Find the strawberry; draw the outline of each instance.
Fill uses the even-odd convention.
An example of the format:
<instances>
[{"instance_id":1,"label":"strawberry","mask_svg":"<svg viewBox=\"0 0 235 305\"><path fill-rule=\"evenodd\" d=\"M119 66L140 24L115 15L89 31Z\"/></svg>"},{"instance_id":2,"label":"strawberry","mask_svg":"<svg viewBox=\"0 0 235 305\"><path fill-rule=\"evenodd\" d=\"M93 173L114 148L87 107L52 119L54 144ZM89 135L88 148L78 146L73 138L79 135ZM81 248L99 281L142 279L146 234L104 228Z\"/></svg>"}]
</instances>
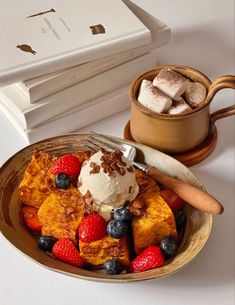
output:
<instances>
[{"instance_id":1,"label":"strawberry","mask_svg":"<svg viewBox=\"0 0 235 305\"><path fill-rule=\"evenodd\" d=\"M34 207L25 205L25 206L22 207L22 215L25 222L27 226L31 229L35 231L40 231L42 227L42 225L39 220L37 215L38 211L38 209Z\"/></svg>"},{"instance_id":2,"label":"strawberry","mask_svg":"<svg viewBox=\"0 0 235 305\"><path fill-rule=\"evenodd\" d=\"M164 257L161 251L160 247L152 245L143 250L130 264L130 270L133 272L139 272L144 271L164 265L165 261Z\"/></svg>"},{"instance_id":3,"label":"strawberry","mask_svg":"<svg viewBox=\"0 0 235 305\"><path fill-rule=\"evenodd\" d=\"M82 267L84 263L82 258L81 257L79 252L72 242L69 238L62 238L56 242L52 249L52 253L60 260L70 264L78 267Z\"/></svg>"},{"instance_id":4,"label":"strawberry","mask_svg":"<svg viewBox=\"0 0 235 305\"><path fill-rule=\"evenodd\" d=\"M169 189L164 189L160 191L161 196L165 199L166 203L168 204L172 211L173 212L177 211L181 209L182 209L184 202L180 197L171 190Z\"/></svg>"},{"instance_id":5,"label":"strawberry","mask_svg":"<svg viewBox=\"0 0 235 305\"><path fill-rule=\"evenodd\" d=\"M70 176L78 176L80 172L81 168L81 165L77 158L74 155L68 154L69 155L65 155L59 158L52 167L51 169L51 173L55 175L56 174L61 173L61 172L66 174Z\"/></svg>"},{"instance_id":6,"label":"strawberry","mask_svg":"<svg viewBox=\"0 0 235 305\"><path fill-rule=\"evenodd\" d=\"M97 240L103 238L107 233L107 223L106 221L101 215L97 214L90 214L84 218L79 227L78 233L79 237L80 240L84 242L89 242Z\"/></svg>"}]
</instances>

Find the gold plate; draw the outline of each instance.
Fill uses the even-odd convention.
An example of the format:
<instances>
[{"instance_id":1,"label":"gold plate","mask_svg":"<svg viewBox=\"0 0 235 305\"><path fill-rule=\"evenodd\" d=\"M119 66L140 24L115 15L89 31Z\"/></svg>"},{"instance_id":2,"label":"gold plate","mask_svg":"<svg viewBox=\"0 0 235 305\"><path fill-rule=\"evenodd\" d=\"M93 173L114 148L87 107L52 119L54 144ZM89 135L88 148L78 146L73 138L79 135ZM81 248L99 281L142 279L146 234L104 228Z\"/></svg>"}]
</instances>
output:
<instances>
[{"instance_id":1,"label":"gold plate","mask_svg":"<svg viewBox=\"0 0 235 305\"><path fill-rule=\"evenodd\" d=\"M89 135L74 134L50 138L26 147L11 157L0 169L0 228L1 232L9 242L29 258L47 268L51 270L71 276L94 281L117 282L124 282L144 280L169 276L187 265L201 250L205 244L210 234L212 223L212 216L206 213L196 210L188 205L186 209L187 215L187 222L184 236L179 248L177 256L172 259L169 263L162 267L139 273L129 273L112 276L102 273L104 272L87 270L78 268L54 259L46 254L37 247L37 238L31 234L23 224L20 217L19 184L22 179L25 169L31 159L32 153L36 150L44 150L56 156L74 152L83 149L83 140ZM156 150L133 142L129 142L138 149L138 160L157 167L166 173L186 181L200 188L204 188L201 184L189 169L176 160Z\"/></svg>"}]
</instances>

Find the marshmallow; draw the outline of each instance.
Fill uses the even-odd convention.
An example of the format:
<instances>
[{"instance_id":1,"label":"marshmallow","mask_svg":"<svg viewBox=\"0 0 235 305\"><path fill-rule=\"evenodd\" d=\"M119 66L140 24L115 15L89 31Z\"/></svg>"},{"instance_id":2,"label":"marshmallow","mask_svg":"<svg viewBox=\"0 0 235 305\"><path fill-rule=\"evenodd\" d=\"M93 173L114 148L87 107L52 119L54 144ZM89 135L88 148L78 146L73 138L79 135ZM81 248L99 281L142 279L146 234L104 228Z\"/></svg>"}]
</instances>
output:
<instances>
[{"instance_id":1,"label":"marshmallow","mask_svg":"<svg viewBox=\"0 0 235 305\"><path fill-rule=\"evenodd\" d=\"M205 87L201 83L195 82L189 82L185 91L184 96L184 97L189 105L193 108L195 108L201 105L204 101L206 97L207 91Z\"/></svg>"},{"instance_id":2,"label":"marshmallow","mask_svg":"<svg viewBox=\"0 0 235 305\"><path fill-rule=\"evenodd\" d=\"M186 78L180 74L176 73L176 72L169 69L162 69L154 79L153 81L153 85L159 89L173 99L176 99L180 97L185 91L190 80Z\"/></svg>"},{"instance_id":3,"label":"marshmallow","mask_svg":"<svg viewBox=\"0 0 235 305\"><path fill-rule=\"evenodd\" d=\"M153 86L152 82L147 80L143 80L140 87L139 93L138 100L142 105L151 110L157 113L163 113L168 111L172 104L172 100L166 95L158 89L157 88Z\"/></svg>"},{"instance_id":4,"label":"marshmallow","mask_svg":"<svg viewBox=\"0 0 235 305\"><path fill-rule=\"evenodd\" d=\"M173 115L179 114L183 114L191 111L192 109L185 101L181 96L180 98L177 98L179 99L173 101L172 105L168 111L168 114L175 114Z\"/></svg>"}]
</instances>

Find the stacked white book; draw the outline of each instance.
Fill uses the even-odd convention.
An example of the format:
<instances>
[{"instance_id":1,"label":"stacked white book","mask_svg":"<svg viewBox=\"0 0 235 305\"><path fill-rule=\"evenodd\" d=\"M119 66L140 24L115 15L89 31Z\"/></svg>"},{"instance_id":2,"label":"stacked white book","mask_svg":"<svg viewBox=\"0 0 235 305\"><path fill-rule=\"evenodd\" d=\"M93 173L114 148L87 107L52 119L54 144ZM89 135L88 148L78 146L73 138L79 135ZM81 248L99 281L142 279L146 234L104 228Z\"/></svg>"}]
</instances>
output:
<instances>
[{"instance_id":1,"label":"stacked white book","mask_svg":"<svg viewBox=\"0 0 235 305\"><path fill-rule=\"evenodd\" d=\"M0 51L0 111L26 140L30 143L49 137L74 131L87 125L129 108L128 88L131 82L139 75L157 65L156 49L168 42L170 37L170 29L164 24L150 14L128 0L103 0L91 1L67 0L66 5L61 1L57 0L50 1L50 8L41 2L30 5L25 5L29 0L24 0L24 5L19 1L10 0L5 3L0 2L0 12L9 11L11 15L0 18L0 26L6 30L0 32L0 37L2 44ZM16 20L16 28L6 26L9 21Z\"/></svg>"}]
</instances>

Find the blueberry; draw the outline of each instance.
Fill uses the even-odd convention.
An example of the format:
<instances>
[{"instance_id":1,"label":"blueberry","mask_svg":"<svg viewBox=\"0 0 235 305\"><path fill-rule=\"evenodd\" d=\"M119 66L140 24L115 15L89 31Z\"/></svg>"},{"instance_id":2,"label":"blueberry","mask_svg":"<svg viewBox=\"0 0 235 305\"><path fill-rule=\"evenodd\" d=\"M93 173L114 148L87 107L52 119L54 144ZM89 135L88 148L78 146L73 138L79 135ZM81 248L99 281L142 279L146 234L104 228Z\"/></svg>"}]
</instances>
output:
<instances>
[{"instance_id":1,"label":"blueberry","mask_svg":"<svg viewBox=\"0 0 235 305\"><path fill-rule=\"evenodd\" d=\"M118 220L112 220L108 223L107 228L107 234L112 237L115 238L123 238L127 232L127 225L124 221Z\"/></svg>"},{"instance_id":2,"label":"blueberry","mask_svg":"<svg viewBox=\"0 0 235 305\"><path fill-rule=\"evenodd\" d=\"M107 260L104 264L104 267L107 274L113 274L111 275L120 274L123 270L123 266L120 262L119 260L113 259L109 259L111 260Z\"/></svg>"},{"instance_id":3,"label":"blueberry","mask_svg":"<svg viewBox=\"0 0 235 305\"><path fill-rule=\"evenodd\" d=\"M60 188L61 189L66 189L70 184L70 179L68 175L62 172L61 172L56 175L55 176L55 183L56 187Z\"/></svg>"},{"instance_id":4,"label":"blueberry","mask_svg":"<svg viewBox=\"0 0 235 305\"><path fill-rule=\"evenodd\" d=\"M131 220L132 216L129 210L130 209L128 209L124 207L117 209L113 214L113 218L116 220L126 221L129 222Z\"/></svg>"},{"instance_id":5,"label":"blueberry","mask_svg":"<svg viewBox=\"0 0 235 305\"><path fill-rule=\"evenodd\" d=\"M177 247L177 243L175 238L171 236L170 236L163 238L160 243L160 247L162 251L165 258L170 258L176 254Z\"/></svg>"},{"instance_id":6,"label":"blueberry","mask_svg":"<svg viewBox=\"0 0 235 305\"><path fill-rule=\"evenodd\" d=\"M184 227L186 221L186 217L182 210L179 210L174 213L174 214L176 225L178 231L181 231Z\"/></svg>"},{"instance_id":7,"label":"blueberry","mask_svg":"<svg viewBox=\"0 0 235 305\"><path fill-rule=\"evenodd\" d=\"M57 239L51 236L49 236L43 235L45 236L40 236L38 240L38 247L43 250L46 251L47 251L51 252L54 245L57 241Z\"/></svg>"}]
</instances>

